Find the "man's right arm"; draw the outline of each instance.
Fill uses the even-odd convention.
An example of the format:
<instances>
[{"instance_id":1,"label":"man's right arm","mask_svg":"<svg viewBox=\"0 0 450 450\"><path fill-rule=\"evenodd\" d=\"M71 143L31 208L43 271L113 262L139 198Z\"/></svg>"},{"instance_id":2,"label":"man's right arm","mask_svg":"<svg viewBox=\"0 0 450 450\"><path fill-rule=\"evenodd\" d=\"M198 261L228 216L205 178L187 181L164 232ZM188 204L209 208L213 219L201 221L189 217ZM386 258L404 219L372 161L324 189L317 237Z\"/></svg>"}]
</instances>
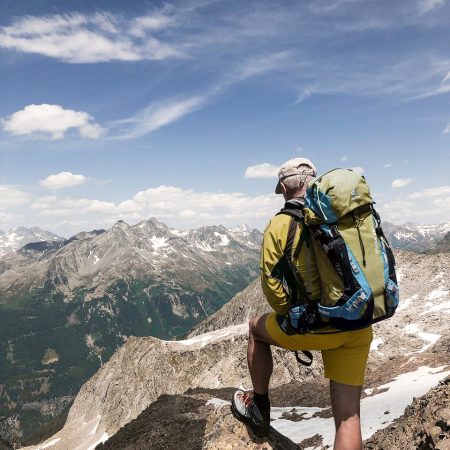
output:
<instances>
[{"instance_id":1,"label":"man's right arm","mask_svg":"<svg viewBox=\"0 0 450 450\"><path fill-rule=\"evenodd\" d=\"M269 224L264 233L260 262L261 276L261 283L262 289L271 307L279 314L287 314L290 304L287 293L283 286L283 278L280 269L280 261L283 256L284 248L287 237L287 230L289 222L277 215Z\"/></svg>"}]
</instances>

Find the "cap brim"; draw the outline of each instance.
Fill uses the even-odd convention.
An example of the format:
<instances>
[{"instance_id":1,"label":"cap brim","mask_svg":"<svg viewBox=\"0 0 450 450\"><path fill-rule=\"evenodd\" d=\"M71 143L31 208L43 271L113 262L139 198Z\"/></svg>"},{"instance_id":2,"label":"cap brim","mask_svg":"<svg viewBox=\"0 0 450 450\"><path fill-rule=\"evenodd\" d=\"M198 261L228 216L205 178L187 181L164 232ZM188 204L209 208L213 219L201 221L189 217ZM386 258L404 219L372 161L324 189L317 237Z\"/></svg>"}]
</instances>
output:
<instances>
[{"instance_id":1,"label":"cap brim","mask_svg":"<svg viewBox=\"0 0 450 450\"><path fill-rule=\"evenodd\" d=\"M280 194L282 193L281 184L279 180L276 186L275 192L276 194Z\"/></svg>"}]
</instances>

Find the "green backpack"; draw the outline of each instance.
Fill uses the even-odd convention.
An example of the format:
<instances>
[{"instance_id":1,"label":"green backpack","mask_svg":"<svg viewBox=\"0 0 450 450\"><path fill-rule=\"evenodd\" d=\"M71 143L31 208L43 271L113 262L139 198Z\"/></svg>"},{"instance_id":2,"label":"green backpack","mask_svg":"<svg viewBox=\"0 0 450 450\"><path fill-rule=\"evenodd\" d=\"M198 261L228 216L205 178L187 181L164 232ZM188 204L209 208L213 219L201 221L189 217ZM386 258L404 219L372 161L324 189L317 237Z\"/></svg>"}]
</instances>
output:
<instances>
[{"instance_id":1,"label":"green backpack","mask_svg":"<svg viewBox=\"0 0 450 450\"><path fill-rule=\"evenodd\" d=\"M302 217L292 214L287 209L281 212L304 222L303 237L302 241L313 247L321 282L321 299L312 311L302 278L297 281L304 299L300 304L292 305L289 315L290 326L300 333L317 330L326 325L330 325L340 330L351 330L361 328L392 316L397 308L399 300L399 291L396 278L394 256L381 228L380 217L374 208L368 185L364 177L349 169L334 169L314 179L309 183L306 193Z\"/></svg>"}]
</instances>

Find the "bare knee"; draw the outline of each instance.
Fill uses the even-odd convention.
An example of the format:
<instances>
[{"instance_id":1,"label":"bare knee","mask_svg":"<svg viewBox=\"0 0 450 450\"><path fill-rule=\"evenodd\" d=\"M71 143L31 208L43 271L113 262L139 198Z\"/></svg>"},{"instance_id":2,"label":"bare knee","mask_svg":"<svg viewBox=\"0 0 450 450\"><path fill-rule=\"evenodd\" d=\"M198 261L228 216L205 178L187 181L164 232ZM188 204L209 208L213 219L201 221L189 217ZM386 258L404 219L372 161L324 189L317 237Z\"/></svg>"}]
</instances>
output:
<instances>
[{"instance_id":1,"label":"bare knee","mask_svg":"<svg viewBox=\"0 0 450 450\"><path fill-rule=\"evenodd\" d=\"M254 317L250 319L249 324L249 334L254 336L255 335L257 334L257 325L259 317Z\"/></svg>"}]
</instances>

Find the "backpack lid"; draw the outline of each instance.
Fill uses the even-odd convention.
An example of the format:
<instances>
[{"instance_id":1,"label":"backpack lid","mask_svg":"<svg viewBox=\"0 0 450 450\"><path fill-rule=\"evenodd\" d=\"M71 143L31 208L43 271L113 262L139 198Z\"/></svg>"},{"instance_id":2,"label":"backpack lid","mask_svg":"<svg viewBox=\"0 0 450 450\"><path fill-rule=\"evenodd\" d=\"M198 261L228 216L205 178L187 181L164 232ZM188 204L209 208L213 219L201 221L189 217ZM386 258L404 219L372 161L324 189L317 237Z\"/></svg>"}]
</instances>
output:
<instances>
[{"instance_id":1,"label":"backpack lid","mask_svg":"<svg viewBox=\"0 0 450 450\"><path fill-rule=\"evenodd\" d=\"M344 169L338 168L325 173L309 182L305 198L305 208L311 211L305 211L306 220L312 220L316 223L332 223L337 221L342 217L361 206L373 204L369 188L364 176L350 169Z\"/></svg>"}]
</instances>

